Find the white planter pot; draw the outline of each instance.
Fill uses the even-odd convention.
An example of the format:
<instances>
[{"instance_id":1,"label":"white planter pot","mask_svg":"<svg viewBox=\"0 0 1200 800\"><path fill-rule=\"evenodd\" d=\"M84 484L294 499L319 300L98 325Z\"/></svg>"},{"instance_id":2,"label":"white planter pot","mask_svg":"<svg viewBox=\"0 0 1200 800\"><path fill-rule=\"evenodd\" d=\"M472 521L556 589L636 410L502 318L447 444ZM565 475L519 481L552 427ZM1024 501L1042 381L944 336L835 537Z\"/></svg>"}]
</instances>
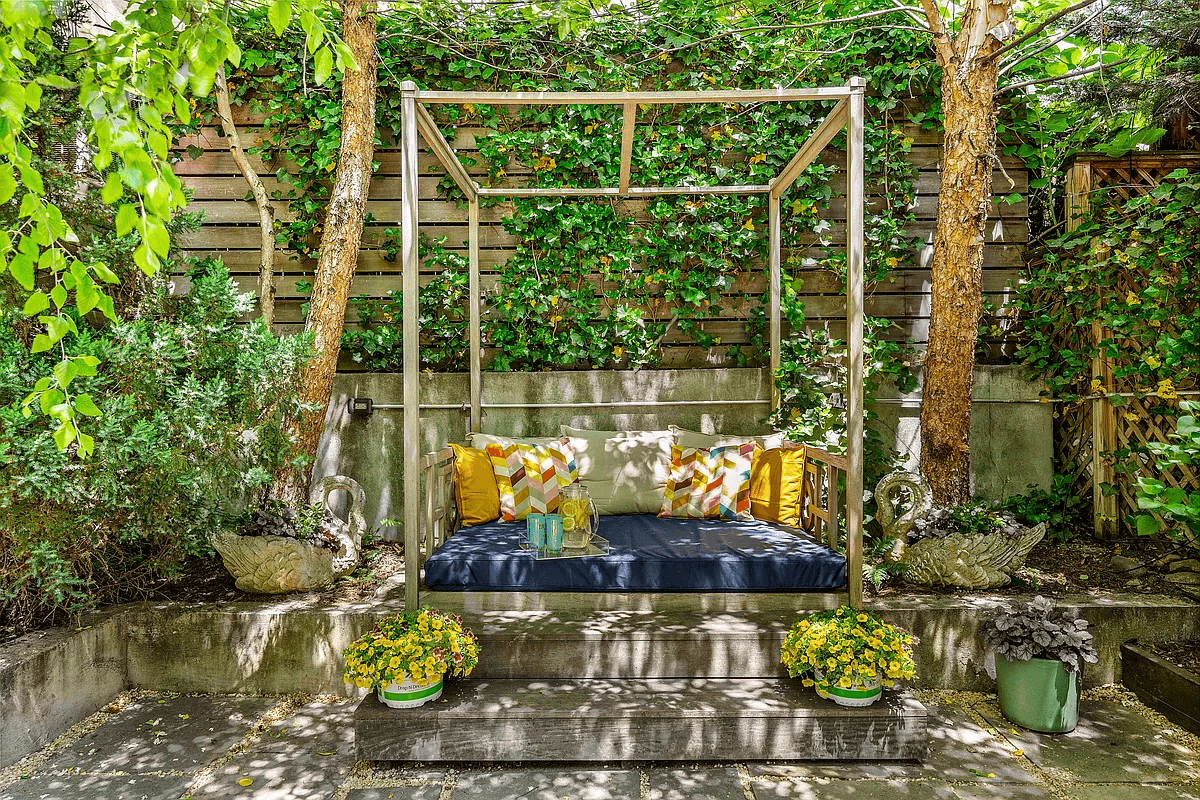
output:
<instances>
[{"instance_id":1,"label":"white planter pot","mask_svg":"<svg viewBox=\"0 0 1200 800\"><path fill-rule=\"evenodd\" d=\"M403 683L399 684L393 682L377 691L377 695L380 701L391 708L415 708L441 696L443 688L443 676L439 676L436 681L424 686L419 686L409 675L405 674Z\"/></svg>"},{"instance_id":2,"label":"white planter pot","mask_svg":"<svg viewBox=\"0 0 1200 800\"><path fill-rule=\"evenodd\" d=\"M826 684L823 679L823 674L818 669L814 674L815 682L815 688L819 696L825 699L829 699L839 705L849 707L865 707L871 705L881 697L882 691L881 680L877 677L864 682L856 683L849 688Z\"/></svg>"}]
</instances>

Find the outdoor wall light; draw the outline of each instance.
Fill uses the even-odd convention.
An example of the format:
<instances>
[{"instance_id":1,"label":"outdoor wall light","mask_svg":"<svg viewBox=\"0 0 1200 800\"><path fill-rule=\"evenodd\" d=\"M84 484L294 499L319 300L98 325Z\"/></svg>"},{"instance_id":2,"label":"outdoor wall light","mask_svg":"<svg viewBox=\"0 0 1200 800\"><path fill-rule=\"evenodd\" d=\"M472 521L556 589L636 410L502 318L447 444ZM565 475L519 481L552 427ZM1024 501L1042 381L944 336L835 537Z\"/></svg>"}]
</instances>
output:
<instances>
[{"instance_id":1,"label":"outdoor wall light","mask_svg":"<svg viewBox=\"0 0 1200 800\"><path fill-rule=\"evenodd\" d=\"M374 405L372 398L368 397L353 397L349 399L348 406L349 413L353 416L369 416L373 415Z\"/></svg>"}]
</instances>

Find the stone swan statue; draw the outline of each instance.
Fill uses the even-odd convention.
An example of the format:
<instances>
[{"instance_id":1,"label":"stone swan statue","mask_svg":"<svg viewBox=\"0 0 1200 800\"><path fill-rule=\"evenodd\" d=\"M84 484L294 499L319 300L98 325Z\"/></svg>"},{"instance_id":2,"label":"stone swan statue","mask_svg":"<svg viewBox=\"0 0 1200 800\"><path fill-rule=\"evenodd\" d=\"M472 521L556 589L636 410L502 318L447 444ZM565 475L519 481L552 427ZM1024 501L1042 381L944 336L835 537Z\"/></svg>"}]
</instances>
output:
<instances>
[{"instance_id":1,"label":"stone swan statue","mask_svg":"<svg viewBox=\"0 0 1200 800\"><path fill-rule=\"evenodd\" d=\"M902 561L907 545L907 536L918 520L923 518L932 508L932 492L928 484L919 474L898 471L885 476L877 485L874 496L877 504L876 518L883 530L883 540L891 542L887 554L888 561ZM912 497L911 507L902 515L896 516L897 493L905 489L910 490Z\"/></svg>"},{"instance_id":2,"label":"stone swan statue","mask_svg":"<svg viewBox=\"0 0 1200 800\"><path fill-rule=\"evenodd\" d=\"M1032 528L1025 528L1013 535L999 532L975 534L954 533L947 536L926 536L909 545L907 535L932 508L932 492L923 478L913 473L896 472L884 477L876 487L877 519L883 529L885 541L891 540L887 559L907 565L904 576L908 582L929 585L943 585L974 589L994 588L1009 585L1013 571L1021 567L1032 548L1045 537L1046 525L1042 523ZM897 519L895 492L908 488L913 494L912 507Z\"/></svg>"},{"instance_id":3,"label":"stone swan statue","mask_svg":"<svg viewBox=\"0 0 1200 800\"><path fill-rule=\"evenodd\" d=\"M365 493L355 480L341 476L330 476L322 479L318 485L322 501L327 504L329 495L335 490L345 490L349 496L348 521L334 527L338 545L336 552L320 544L285 536L246 536L227 530L212 533L210 542L220 555L226 568L234 578L238 589L251 593L276 594L322 587L353 571L361 560L361 542L367 528L364 515Z\"/></svg>"}]
</instances>

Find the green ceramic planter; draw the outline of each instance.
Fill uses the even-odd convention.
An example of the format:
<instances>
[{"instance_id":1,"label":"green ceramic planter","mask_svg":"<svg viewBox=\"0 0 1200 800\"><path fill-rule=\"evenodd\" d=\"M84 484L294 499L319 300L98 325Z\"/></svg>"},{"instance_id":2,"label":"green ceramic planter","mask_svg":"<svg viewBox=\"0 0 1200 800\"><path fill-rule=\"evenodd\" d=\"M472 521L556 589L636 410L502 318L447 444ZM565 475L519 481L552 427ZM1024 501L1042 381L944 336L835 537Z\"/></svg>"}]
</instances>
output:
<instances>
[{"instance_id":1,"label":"green ceramic planter","mask_svg":"<svg viewBox=\"0 0 1200 800\"><path fill-rule=\"evenodd\" d=\"M1039 659L1011 662L999 655L996 659L996 681L1000 708L1005 717L1016 724L1033 731L1049 733L1064 733L1075 729L1078 719L1078 672L1068 672L1063 664L1056 660Z\"/></svg>"}]
</instances>

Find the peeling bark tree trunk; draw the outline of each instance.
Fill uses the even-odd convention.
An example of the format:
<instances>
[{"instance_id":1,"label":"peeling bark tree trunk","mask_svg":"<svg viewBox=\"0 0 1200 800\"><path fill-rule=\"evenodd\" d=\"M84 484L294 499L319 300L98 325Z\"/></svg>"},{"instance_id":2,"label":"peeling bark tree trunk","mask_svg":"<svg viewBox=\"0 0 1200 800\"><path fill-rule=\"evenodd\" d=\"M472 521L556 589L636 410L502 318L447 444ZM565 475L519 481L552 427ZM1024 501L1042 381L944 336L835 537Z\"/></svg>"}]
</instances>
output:
<instances>
[{"instance_id":1,"label":"peeling bark tree trunk","mask_svg":"<svg viewBox=\"0 0 1200 800\"><path fill-rule=\"evenodd\" d=\"M296 438L301 452L315 459L332 389L349 291L356 267L370 183L376 129L375 112L377 57L374 0L346 0L343 7L342 36L352 53L359 69L345 72L342 90L342 133L340 153L320 245L320 253L313 283L306 329L313 337L315 353L302 374L301 400L315 409L294 422L290 431ZM278 477L271 495L291 504L307 503L313 462L304 471L290 471Z\"/></svg>"},{"instance_id":2,"label":"peeling bark tree trunk","mask_svg":"<svg viewBox=\"0 0 1200 800\"><path fill-rule=\"evenodd\" d=\"M273 272L275 248L274 227L274 208L270 203L265 187L242 147L238 130L233 120L225 69L223 63L217 72L214 85L218 108L218 113L233 159L250 187L258 210L260 229L260 267L258 292L260 300L261 318L269 329L273 326L275 290L273 279Z\"/></svg>"},{"instance_id":3,"label":"peeling bark tree trunk","mask_svg":"<svg viewBox=\"0 0 1200 800\"><path fill-rule=\"evenodd\" d=\"M930 0L923 0L943 74L944 148L932 266L931 319L924 373L920 469L932 487L935 504L952 506L971 499L969 447L972 382L975 349L982 306L982 267L985 230L991 204L992 172L995 158L998 66L993 56L1011 31L1011 1L970 0L960 19L959 33L951 40L940 16Z\"/></svg>"}]
</instances>

